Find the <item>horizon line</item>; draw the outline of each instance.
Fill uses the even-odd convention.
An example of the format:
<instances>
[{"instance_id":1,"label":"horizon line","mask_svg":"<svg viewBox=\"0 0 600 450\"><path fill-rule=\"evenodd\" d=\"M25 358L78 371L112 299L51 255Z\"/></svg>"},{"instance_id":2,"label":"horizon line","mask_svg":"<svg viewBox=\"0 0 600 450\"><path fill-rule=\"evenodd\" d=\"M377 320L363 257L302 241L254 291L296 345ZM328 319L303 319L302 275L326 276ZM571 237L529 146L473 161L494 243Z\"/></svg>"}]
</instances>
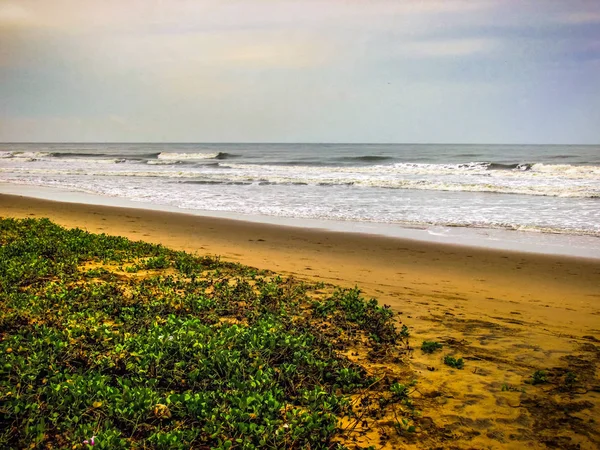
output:
<instances>
[{"instance_id":1,"label":"horizon line","mask_svg":"<svg viewBox=\"0 0 600 450\"><path fill-rule=\"evenodd\" d=\"M572 143L567 144L547 143L472 143L446 142L433 142L429 143L419 142L319 142L315 141L297 142L254 141L234 141L230 142L222 141L218 142L186 141L0 141L0 145L23 144L82 144L86 145L95 144L173 144L180 145L185 144L195 145L199 144L212 145L238 145L247 144L256 145L260 144L267 145L296 145L300 144L311 145L420 145L424 146L429 145L453 145L476 146L484 145L499 146L600 146L600 142L594 144Z\"/></svg>"}]
</instances>

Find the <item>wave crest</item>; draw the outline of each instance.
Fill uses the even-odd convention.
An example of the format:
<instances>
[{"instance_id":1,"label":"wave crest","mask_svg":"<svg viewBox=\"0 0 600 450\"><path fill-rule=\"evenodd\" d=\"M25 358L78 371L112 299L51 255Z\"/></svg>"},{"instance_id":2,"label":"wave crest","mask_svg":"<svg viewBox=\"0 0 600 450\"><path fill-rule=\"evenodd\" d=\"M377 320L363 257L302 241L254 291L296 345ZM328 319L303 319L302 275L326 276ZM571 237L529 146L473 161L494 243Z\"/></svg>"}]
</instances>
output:
<instances>
[{"instance_id":1,"label":"wave crest","mask_svg":"<svg viewBox=\"0 0 600 450\"><path fill-rule=\"evenodd\" d=\"M178 161L195 160L217 159L221 160L229 158L235 156L226 152L208 153L184 153L166 152L162 152L157 155L157 159L162 160Z\"/></svg>"}]
</instances>

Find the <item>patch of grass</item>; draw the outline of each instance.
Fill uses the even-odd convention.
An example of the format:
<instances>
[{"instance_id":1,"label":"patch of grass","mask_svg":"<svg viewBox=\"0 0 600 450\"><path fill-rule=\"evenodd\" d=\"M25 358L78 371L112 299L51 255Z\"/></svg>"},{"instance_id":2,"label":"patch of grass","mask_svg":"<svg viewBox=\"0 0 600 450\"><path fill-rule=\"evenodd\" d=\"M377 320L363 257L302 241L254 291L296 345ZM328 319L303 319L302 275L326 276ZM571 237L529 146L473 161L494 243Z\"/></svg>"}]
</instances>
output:
<instances>
[{"instance_id":1,"label":"patch of grass","mask_svg":"<svg viewBox=\"0 0 600 450\"><path fill-rule=\"evenodd\" d=\"M221 262L218 258L201 257L119 237L90 234L78 229L66 230L47 220L2 220L0 227L0 448L84 448L83 442L94 436L97 449L151 448L166 449L211 448L284 448L341 449L339 421L343 416L357 417L351 397L359 394L391 408L390 397L412 406L404 384L373 383L365 368L344 356L348 350L359 347L373 358L398 358L407 346L408 328L397 329L393 312L373 299L365 300L358 289L337 289L314 298L309 294L325 286L313 286L237 264ZM407 412L401 411L399 421L406 421Z\"/></svg>"},{"instance_id":2,"label":"patch of grass","mask_svg":"<svg viewBox=\"0 0 600 450\"><path fill-rule=\"evenodd\" d=\"M423 341L422 346L421 344L421 349L423 353L431 354L440 349L443 348L443 345L435 341Z\"/></svg>"},{"instance_id":3,"label":"patch of grass","mask_svg":"<svg viewBox=\"0 0 600 450\"><path fill-rule=\"evenodd\" d=\"M463 369L464 367L464 362L462 358L457 359L452 356L448 355L444 357L444 364L456 369Z\"/></svg>"}]
</instances>

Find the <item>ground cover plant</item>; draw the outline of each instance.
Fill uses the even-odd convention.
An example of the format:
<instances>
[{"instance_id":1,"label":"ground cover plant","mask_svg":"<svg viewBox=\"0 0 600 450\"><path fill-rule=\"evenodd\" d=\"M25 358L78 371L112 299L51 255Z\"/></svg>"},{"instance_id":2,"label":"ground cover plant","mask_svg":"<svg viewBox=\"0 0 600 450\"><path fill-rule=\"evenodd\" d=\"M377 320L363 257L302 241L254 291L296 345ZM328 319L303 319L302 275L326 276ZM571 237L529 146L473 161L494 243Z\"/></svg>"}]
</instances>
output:
<instances>
[{"instance_id":1,"label":"ground cover plant","mask_svg":"<svg viewBox=\"0 0 600 450\"><path fill-rule=\"evenodd\" d=\"M443 345L435 341L425 341L427 340L423 341L421 347L421 351L424 353L430 354L444 347L443 346Z\"/></svg>"},{"instance_id":2,"label":"ground cover plant","mask_svg":"<svg viewBox=\"0 0 600 450\"><path fill-rule=\"evenodd\" d=\"M373 361L383 367L399 366L408 345L408 328L399 326L391 310L363 297L358 289L345 290L304 283L210 257L199 257L142 242L133 242L124 238L64 229L45 219L1 219L0 224L0 448L86 448L93 442L95 447L108 449L133 448L240 448L344 448L357 432L366 432L375 421L391 417L401 432L416 433L415 409L410 397L414 383L396 377L389 369L374 372L359 361Z\"/></svg>"},{"instance_id":3,"label":"ground cover plant","mask_svg":"<svg viewBox=\"0 0 600 450\"><path fill-rule=\"evenodd\" d=\"M526 381L534 385L547 383L547 374L545 371L541 370L536 370L532 375L530 380Z\"/></svg>"},{"instance_id":4,"label":"ground cover plant","mask_svg":"<svg viewBox=\"0 0 600 450\"><path fill-rule=\"evenodd\" d=\"M445 364L453 368L459 369L463 369L464 367L464 363L463 358L456 358L452 356L448 355L444 357L444 364Z\"/></svg>"}]
</instances>

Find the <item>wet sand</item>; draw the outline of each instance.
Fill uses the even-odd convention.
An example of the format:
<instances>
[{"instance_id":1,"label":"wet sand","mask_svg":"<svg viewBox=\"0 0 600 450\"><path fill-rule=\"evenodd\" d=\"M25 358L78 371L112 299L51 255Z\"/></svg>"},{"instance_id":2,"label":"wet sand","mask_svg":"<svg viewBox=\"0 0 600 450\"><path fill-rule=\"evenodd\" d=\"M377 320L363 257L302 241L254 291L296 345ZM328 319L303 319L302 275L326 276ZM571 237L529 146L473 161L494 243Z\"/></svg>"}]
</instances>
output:
<instances>
[{"instance_id":1,"label":"wet sand","mask_svg":"<svg viewBox=\"0 0 600 450\"><path fill-rule=\"evenodd\" d=\"M441 442L438 433L435 441L414 443L415 448L549 448L600 448L600 425L595 417L600 416L600 259L584 259L444 245L379 236L287 227L156 211L57 202L10 195L0 195L0 217L47 217L64 226L81 228L93 232L120 235L201 254L219 255L224 259L305 279L350 287L359 286L367 296L373 296L398 311L403 322L410 328L413 348L408 363L417 374L421 414L443 431ZM423 339L440 341L445 347L439 352L426 356L419 348ZM443 365L443 356L449 354L465 358L465 369L457 370ZM536 370L545 370L549 383L532 385L525 383ZM578 381L572 386L564 384L568 372L574 373Z\"/></svg>"}]
</instances>

